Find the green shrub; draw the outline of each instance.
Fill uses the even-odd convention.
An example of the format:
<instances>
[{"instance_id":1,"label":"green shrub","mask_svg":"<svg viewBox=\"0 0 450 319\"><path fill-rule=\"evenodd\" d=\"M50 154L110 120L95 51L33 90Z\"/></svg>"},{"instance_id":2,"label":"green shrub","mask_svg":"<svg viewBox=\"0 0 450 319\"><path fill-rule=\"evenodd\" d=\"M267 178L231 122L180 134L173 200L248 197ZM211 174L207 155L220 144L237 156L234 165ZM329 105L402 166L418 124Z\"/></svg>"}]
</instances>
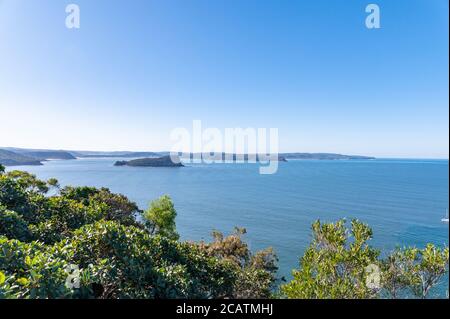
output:
<instances>
[{"instance_id":1,"label":"green shrub","mask_svg":"<svg viewBox=\"0 0 450 319\"><path fill-rule=\"evenodd\" d=\"M0 234L5 236L11 239L17 239L22 241L26 241L31 238L31 234L27 224L19 214L13 211L8 210L4 207L0 205Z\"/></svg>"},{"instance_id":2,"label":"green shrub","mask_svg":"<svg viewBox=\"0 0 450 319\"><path fill-rule=\"evenodd\" d=\"M448 248L441 249L429 244L423 249L412 248L398 249L383 259L379 258L379 251L371 247L368 242L372 237L372 229L367 225L355 220L351 224L351 228L347 230L345 220L335 223L323 224L318 221L313 224L313 241L300 260L300 269L293 271L293 280L280 288L286 298L320 298L346 299L365 298L396 298L414 296L421 298L427 298L430 292L448 272L449 254ZM376 278L375 285L371 285L373 278Z\"/></svg>"},{"instance_id":3,"label":"green shrub","mask_svg":"<svg viewBox=\"0 0 450 319\"><path fill-rule=\"evenodd\" d=\"M177 214L172 201L169 196L165 195L151 203L149 209L143 213L143 218L147 227L152 234L158 234L165 237L177 240L180 237L176 231L176 227L175 220Z\"/></svg>"}]
</instances>

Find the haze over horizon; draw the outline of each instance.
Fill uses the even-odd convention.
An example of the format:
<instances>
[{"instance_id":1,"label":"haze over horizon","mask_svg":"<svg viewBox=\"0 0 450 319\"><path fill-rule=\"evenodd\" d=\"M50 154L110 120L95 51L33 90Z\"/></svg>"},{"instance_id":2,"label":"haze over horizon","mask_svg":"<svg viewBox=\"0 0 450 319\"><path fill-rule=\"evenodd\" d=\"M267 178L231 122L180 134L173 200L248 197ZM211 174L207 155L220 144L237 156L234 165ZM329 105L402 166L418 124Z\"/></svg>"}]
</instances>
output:
<instances>
[{"instance_id":1,"label":"haze over horizon","mask_svg":"<svg viewBox=\"0 0 450 319\"><path fill-rule=\"evenodd\" d=\"M49 150L54 151L78 152L107 153L121 153L130 152L132 153L137 152L160 153L170 152L170 150L159 150L143 149L139 150L129 149L116 149L112 150L104 149L105 150L97 149L78 149L56 148L32 148L9 146L4 146L0 145L0 149L4 149L14 151L14 149L27 149L41 151ZM278 152L282 154L291 153L300 153L323 154L337 154L355 156L364 156L375 157L378 159L412 159L449 160L449 157L412 157L390 156L379 156L363 154L351 153L328 152L326 151L315 152L297 151L283 151L285 152Z\"/></svg>"},{"instance_id":2,"label":"haze over horizon","mask_svg":"<svg viewBox=\"0 0 450 319\"><path fill-rule=\"evenodd\" d=\"M365 27L366 6L370 1L347 1L323 0L306 3L302 1L215 1L195 0L139 1L73 0L81 8L81 29L72 31L65 27L67 1L45 1L2 0L0 6L0 147L105 151L167 151L171 149L170 132L179 126L192 130L192 120L201 119L204 127L279 128L280 152L334 153L395 158L449 158L448 0L420 1L375 1L381 8L381 30L370 30Z\"/></svg>"}]
</instances>

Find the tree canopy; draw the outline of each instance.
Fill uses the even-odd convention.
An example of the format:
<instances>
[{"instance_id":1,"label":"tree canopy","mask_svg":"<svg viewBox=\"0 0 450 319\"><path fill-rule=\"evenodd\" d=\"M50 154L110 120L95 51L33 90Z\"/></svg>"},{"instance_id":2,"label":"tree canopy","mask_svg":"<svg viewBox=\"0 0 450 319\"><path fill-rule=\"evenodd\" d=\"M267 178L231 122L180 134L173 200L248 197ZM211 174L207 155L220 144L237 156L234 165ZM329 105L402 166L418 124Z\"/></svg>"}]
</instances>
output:
<instances>
[{"instance_id":1,"label":"tree canopy","mask_svg":"<svg viewBox=\"0 0 450 319\"><path fill-rule=\"evenodd\" d=\"M79 187L61 187L55 178L44 182L28 172L12 171L0 174L0 298L224 298L241 297L268 298L272 295L273 273L263 262L243 265L238 265L226 256L219 256L208 250L204 243L180 242L175 226L176 209L169 196L164 196L151 203L149 209L143 212L123 195L111 193L107 188ZM76 286L69 280L74 269L77 275ZM248 278L244 294L242 278ZM246 274L253 275L250 281ZM230 250L229 254L239 254Z\"/></svg>"},{"instance_id":2,"label":"tree canopy","mask_svg":"<svg viewBox=\"0 0 450 319\"><path fill-rule=\"evenodd\" d=\"M289 298L349 299L362 298L397 298L413 296L420 298L427 298L432 288L436 286L448 271L449 253L448 247L441 249L429 243L425 249L411 248L397 249L385 258L380 258L380 252L372 247L367 243L372 239L372 230L368 225L356 220L352 220L350 228L346 228L346 221L342 220L335 223L327 223L315 222L312 227L313 239L300 261L300 268L293 271L293 280L281 287L283 294Z\"/></svg>"},{"instance_id":3,"label":"tree canopy","mask_svg":"<svg viewBox=\"0 0 450 319\"><path fill-rule=\"evenodd\" d=\"M176 228L176 209L169 196L164 196L152 202L145 212L123 195L113 193L107 188L61 186L56 179L42 180L27 172L17 171L6 172L0 165L0 298L273 298L399 298L406 297L429 298L433 290L448 273L449 250L429 244L424 248L399 248L382 259L379 251L368 244L374 234L369 226L355 219L350 225L344 220L333 223L315 222L312 226L313 239L300 261L299 269L293 271L293 279L280 287L277 272L278 259L272 248L252 252L244 239L246 232L245 228L237 228L229 236L214 230L211 242L180 241Z\"/></svg>"}]
</instances>

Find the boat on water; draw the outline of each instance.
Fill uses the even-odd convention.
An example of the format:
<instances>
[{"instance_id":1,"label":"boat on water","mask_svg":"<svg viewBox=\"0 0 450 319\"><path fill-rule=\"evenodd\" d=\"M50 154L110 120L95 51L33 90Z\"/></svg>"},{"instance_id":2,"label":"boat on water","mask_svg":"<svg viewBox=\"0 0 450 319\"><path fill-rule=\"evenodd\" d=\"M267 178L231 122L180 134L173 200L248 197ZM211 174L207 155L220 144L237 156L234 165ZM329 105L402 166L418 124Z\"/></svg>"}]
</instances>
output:
<instances>
[{"instance_id":1,"label":"boat on water","mask_svg":"<svg viewBox=\"0 0 450 319\"><path fill-rule=\"evenodd\" d=\"M449 223L449 218L448 211L447 209L446 217L441 219L441 221L445 223Z\"/></svg>"}]
</instances>

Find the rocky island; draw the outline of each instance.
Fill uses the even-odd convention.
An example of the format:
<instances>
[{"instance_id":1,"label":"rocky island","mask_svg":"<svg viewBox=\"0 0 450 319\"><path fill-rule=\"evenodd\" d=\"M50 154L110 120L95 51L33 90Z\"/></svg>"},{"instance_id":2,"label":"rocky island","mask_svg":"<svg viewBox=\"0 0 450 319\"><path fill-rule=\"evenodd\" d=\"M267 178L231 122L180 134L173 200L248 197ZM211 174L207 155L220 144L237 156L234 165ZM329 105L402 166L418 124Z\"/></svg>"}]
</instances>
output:
<instances>
[{"instance_id":1,"label":"rocky island","mask_svg":"<svg viewBox=\"0 0 450 319\"><path fill-rule=\"evenodd\" d=\"M143 167L181 167L185 166L179 161L177 162L173 162L171 157L169 156L162 156L164 157L150 158L143 158L126 161L119 161L115 162L114 166L122 166Z\"/></svg>"}]
</instances>

